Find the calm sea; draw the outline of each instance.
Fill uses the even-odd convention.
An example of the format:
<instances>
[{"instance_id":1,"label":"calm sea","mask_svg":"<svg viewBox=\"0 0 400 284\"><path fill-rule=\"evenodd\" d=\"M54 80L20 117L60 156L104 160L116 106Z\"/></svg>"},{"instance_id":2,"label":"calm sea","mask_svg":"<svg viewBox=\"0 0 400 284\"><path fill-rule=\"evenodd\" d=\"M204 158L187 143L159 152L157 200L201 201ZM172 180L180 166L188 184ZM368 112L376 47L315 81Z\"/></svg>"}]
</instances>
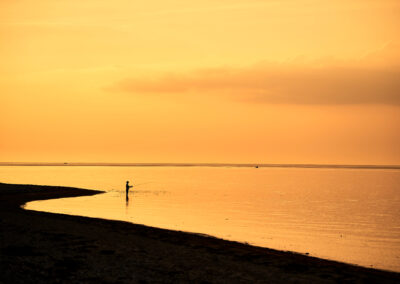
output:
<instances>
[{"instance_id":1,"label":"calm sea","mask_svg":"<svg viewBox=\"0 0 400 284\"><path fill-rule=\"evenodd\" d=\"M27 209L128 221L158 227L207 234L223 238L271 248L309 254L313 256L336 260L371 267L400 271L400 169L289 168L219 167L163 167L55 166L0 166L0 182L71 186L103 190L107 193L94 196L32 202L26 205ZM126 179L135 185L127 200L125 194Z\"/></svg>"}]
</instances>

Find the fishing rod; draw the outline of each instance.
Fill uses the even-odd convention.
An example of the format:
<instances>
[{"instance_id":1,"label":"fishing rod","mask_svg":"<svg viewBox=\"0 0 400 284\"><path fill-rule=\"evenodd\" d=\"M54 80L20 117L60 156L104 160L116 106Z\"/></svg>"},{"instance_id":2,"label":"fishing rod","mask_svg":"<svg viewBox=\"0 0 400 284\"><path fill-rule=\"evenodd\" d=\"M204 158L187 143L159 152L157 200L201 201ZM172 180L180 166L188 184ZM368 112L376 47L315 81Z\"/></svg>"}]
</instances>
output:
<instances>
[{"instance_id":1,"label":"fishing rod","mask_svg":"<svg viewBox=\"0 0 400 284\"><path fill-rule=\"evenodd\" d=\"M135 185L132 185L135 187L148 184L153 183L151 182L146 182L148 183L143 183Z\"/></svg>"},{"instance_id":2,"label":"fishing rod","mask_svg":"<svg viewBox=\"0 0 400 284\"><path fill-rule=\"evenodd\" d=\"M138 185L133 185L131 186L135 187L148 184L153 183L151 182L147 182L146 183L136 184ZM115 192L120 192L120 190L113 189L110 191Z\"/></svg>"}]
</instances>

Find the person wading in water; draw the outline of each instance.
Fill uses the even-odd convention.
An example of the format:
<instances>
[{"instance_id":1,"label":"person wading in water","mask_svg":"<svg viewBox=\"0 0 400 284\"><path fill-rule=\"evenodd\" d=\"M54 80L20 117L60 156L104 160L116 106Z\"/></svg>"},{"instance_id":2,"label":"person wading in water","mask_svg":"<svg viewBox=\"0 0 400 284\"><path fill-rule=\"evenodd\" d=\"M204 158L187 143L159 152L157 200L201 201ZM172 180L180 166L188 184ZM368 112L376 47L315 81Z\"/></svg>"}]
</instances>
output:
<instances>
[{"instance_id":1,"label":"person wading in water","mask_svg":"<svg viewBox=\"0 0 400 284\"><path fill-rule=\"evenodd\" d=\"M126 181L126 195L128 198L129 189L133 187L134 186L130 186L129 183L129 181Z\"/></svg>"}]
</instances>

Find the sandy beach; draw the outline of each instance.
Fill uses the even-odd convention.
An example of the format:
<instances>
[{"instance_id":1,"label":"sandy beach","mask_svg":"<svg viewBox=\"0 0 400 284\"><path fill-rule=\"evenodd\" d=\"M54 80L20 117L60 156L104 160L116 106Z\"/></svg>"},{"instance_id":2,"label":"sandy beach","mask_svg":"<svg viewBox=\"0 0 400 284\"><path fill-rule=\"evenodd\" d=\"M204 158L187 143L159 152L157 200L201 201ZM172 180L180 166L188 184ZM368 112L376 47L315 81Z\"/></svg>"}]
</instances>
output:
<instances>
[{"instance_id":1,"label":"sandy beach","mask_svg":"<svg viewBox=\"0 0 400 284\"><path fill-rule=\"evenodd\" d=\"M400 274L330 261L293 253L252 246L240 243L189 233L155 228L124 222L23 210L21 206L28 201L99 194L101 191L62 187L6 184L0 182L0 265L0 283L67 283L185 283L189 282L202 283L286 283L290 282L303 283L400 283Z\"/></svg>"}]
</instances>

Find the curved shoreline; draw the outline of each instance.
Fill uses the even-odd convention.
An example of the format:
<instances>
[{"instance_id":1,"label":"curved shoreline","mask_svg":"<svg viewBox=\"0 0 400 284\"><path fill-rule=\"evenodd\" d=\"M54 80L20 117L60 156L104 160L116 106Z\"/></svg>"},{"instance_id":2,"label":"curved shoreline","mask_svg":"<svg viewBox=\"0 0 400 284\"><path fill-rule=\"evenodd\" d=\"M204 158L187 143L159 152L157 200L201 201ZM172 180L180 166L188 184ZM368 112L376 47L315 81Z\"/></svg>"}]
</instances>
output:
<instances>
[{"instance_id":1,"label":"curved shoreline","mask_svg":"<svg viewBox=\"0 0 400 284\"><path fill-rule=\"evenodd\" d=\"M345 281L358 282L400 283L400 273L366 268L307 256L300 254L247 245L242 243L219 239L209 236L144 226L126 222L25 210L19 208L28 201L99 194L101 191L64 187L8 184L0 183L0 222L1 226L0 241L0 267L4 270L0 275L0 282L10 283L33 282L39 283L52 282L85 283L100 282L120 282L125 283L148 282L163 282L260 283L268 282L277 283L297 282L308 283L337 283Z\"/></svg>"}]
</instances>

